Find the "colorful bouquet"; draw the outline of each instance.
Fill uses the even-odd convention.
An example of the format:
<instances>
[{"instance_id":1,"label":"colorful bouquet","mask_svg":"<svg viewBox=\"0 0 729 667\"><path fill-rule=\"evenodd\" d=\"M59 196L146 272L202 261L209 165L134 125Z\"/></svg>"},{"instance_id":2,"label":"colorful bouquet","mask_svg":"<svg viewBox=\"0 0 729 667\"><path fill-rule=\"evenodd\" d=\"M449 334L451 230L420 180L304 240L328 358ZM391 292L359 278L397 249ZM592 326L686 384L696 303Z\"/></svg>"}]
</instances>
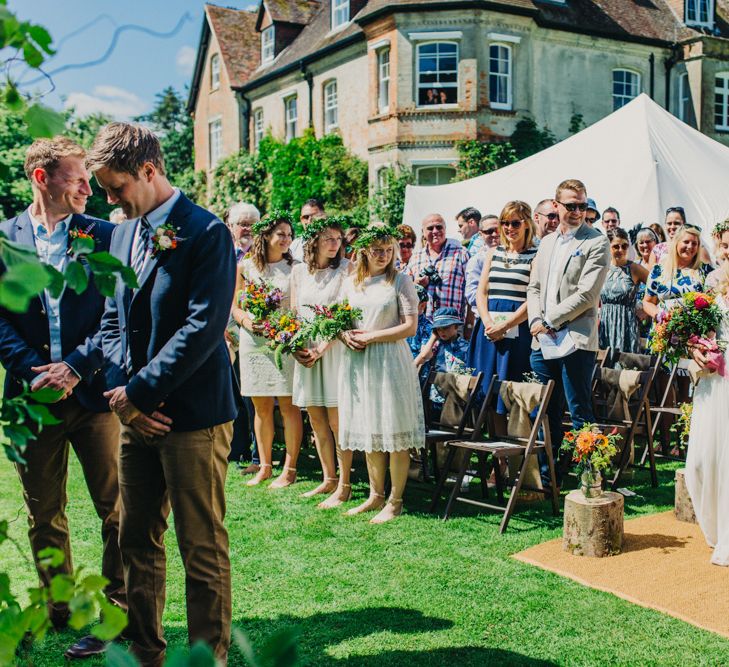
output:
<instances>
[{"instance_id":1,"label":"colorful bouquet","mask_svg":"<svg viewBox=\"0 0 729 667\"><path fill-rule=\"evenodd\" d=\"M689 346L702 348L702 353L706 359L705 368L710 372L716 372L723 378L726 372L725 365L724 351L727 344L723 341L717 341L716 338L710 337L709 338L693 335L689 337Z\"/></svg>"},{"instance_id":2,"label":"colorful bouquet","mask_svg":"<svg viewBox=\"0 0 729 667\"><path fill-rule=\"evenodd\" d=\"M254 320L258 322L265 320L270 314L279 309L283 298L283 292L266 281L260 280L245 283L243 289L239 291L239 303L241 309L251 314Z\"/></svg>"},{"instance_id":3,"label":"colorful bouquet","mask_svg":"<svg viewBox=\"0 0 729 667\"><path fill-rule=\"evenodd\" d=\"M310 339L329 342L338 337L342 332L353 329L355 320L362 318L362 311L358 309L353 309L346 299L340 303L335 303L328 306L305 306L314 311L314 317L308 324L307 329Z\"/></svg>"},{"instance_id":4,"label":"colorful bouquet","mask_svg":"<svg viewBox=\"0 0 729 667\"><path fill-rule=\"evenodd\" d=\"M264 322L262 335L269 340L268 346L273 352L275 365L280 371L283 367L283 354L291 354L303 348L308 338L306 329L299 318L292 311L283 311L272 315Z\"/></svg>"},{"instance_id":5,"label":"colorful bouquet","mask_svg":"<svg viewBox=\"0 0 729 667\"><path fill-rule=\"evenodd\" d=\"M565 432L561 450L571 452L573 462L577 463L577 470L581 477L582 487L584 495L598 495L588 493L590 487L600 486L601 472L610 468L613 460L618 451L617 442L623 437L617 433L617 427L606 435L595 425L586 422L580 429L575 429Z\"/></svg>"},{"instance_id":6,"label":"colorful bouquet","mask_svg":"<svg viewBox=\"0 0 729 667\"><path fill-rule=\"evenodd\" d=\"M713 352L712 360L721 349L719 342L711 338L710 334L717 331L722 320L723 314L713 295L700 292L690 292L685 294L668 310L660 310L656 318L656 322L650 337L649 348L652 353L663 355L664 359L670 363L676 363L679 359L689 357L689 348L693 345L707 343L707 350ZM716 360L718 370L718 360Z\"/></svg>"}]
</instances>

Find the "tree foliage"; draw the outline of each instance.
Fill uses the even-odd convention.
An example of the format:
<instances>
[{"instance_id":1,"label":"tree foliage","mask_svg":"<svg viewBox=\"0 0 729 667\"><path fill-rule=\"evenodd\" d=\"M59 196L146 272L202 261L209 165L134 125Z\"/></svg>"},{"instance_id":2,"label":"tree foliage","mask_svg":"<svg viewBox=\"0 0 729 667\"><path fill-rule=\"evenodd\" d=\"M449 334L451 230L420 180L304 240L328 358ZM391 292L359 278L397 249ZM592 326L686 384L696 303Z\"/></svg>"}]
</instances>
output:
<instances>
[{"instance_id":1,"label":"tree foliage","mask_svg":"<svg viewBox=\"0 0 729 667\"><path fill-rule=\"evenodd\" d=\"M497 143L482 142L477 140L463 140L456 142L456 148L459 154L459 160L456 166L456 180L463 180L481 175L511 164L517 161L515 150L509 142Z\"/></svg>"},{"instance_id":2,"label":"tree foliage","mask_svg":"<svg viewBox=\"0 0 729 667\"><path fill-rule=\"evenodd\" d=\"M539 127L534 119L529 116L517 122L514 132L510 136L509 141L514 150L517 159L523 159L555 144L557 140L553 133L546 127Z\"/></svg>"},{"instance_id":3,"label":"tree foliage","mask_svg":"<svg viewBox=\"0 0 729 667\"><path fill-rule=\"evenodd\" d=\"M389 225L398 225L402 223L405 201L406 186L415 182L414 172L402 165L397 165L393 167L386 167L378 173L378 183L374 190L370 199L370 207L372 215L376 220L381 221Z\"/></svg>"}]
</instances>

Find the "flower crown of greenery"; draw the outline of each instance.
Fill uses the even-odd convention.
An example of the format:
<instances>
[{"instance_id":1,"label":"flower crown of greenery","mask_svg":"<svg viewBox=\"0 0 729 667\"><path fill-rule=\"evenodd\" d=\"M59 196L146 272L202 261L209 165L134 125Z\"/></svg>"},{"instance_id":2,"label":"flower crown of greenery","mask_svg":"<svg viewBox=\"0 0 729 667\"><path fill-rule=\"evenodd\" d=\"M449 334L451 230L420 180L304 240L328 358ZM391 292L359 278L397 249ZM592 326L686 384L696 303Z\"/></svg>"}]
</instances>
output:
<instances>
[{"instance_id":1,"label":"flower crown of greenery","mask_svg":"<svg viewBox=\"0 0 729 667\"><path fill-rule=\"evenodd\" d=\"M302 229L301 236L305 243L306 242L310 241L322 231L329 228L335 228L343 231L346 225L346 220L345 216L332 216L328 217L322 217L313 219L307 226Z\"/></svg>"},{"instance_id":2,"label":"flower crown of greenery","mask_svg":"<svg viewBox=\"0 0 729 667\"><path fill-rule=\"evenodd\" d=\"M285 222L292 226L293 230L293 219L289 212L283 209L272 209L259 221L252 225L252 233L255 235L260 235L267 231L271 227L278 223Z\"/></svg>"},{"instance_id":3,"label":"flower crown of greenery","mask_svg":"<svg viewBox=\"0 0 729 667\"><path fill-rule=\"evenodd\" d=\"M368 228L362 232L352 245L357 250L364 249L375 243L389 238L396 239L400 238L402 234L397 228L383 225L377 225Z\"/></svg>"},{"instance_id":4,"label":"flower crown of greenery","mask_svg":"<svg viewBox=\"0 0 729 667\"><path fill-rule=\"evenodd\" d=\"M713 236L720 237L724 232L729 231L729 218L725 220L717 223L714 227L712 232Z\"/></svg>"}]
</instances>

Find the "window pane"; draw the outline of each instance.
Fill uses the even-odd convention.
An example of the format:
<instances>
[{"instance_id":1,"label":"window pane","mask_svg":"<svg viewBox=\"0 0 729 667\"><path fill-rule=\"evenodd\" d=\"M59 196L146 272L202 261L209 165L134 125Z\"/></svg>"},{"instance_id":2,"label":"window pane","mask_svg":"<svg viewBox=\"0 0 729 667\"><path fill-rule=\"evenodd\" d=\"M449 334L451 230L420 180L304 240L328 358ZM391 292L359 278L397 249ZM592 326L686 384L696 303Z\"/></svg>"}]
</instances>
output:
<instances>
[{"instance_id":1,"label":"window pane","mask_svg":"<svg viewBox=\"0 0 729 667\"><path fill-rule=\"evenodd\" d=\"M426 186L433 185L443 185L451 182L455 176L455 168L444 166L433 166L431 167L421 167L417 169L417 181L418 185Z\"/></svg>"},{"instance_id":2,"label":"window pane","mask_svg":"<svg viewBox=\"0 0 729 667\"><path fill-rule=\"evenodd\" d=\"M437 42L418 46L417 57L418 69L417 80L418 92L417 90L418 105L456 104L458 100L458 47L454 44Z\"/></svg>"}]
</instances>

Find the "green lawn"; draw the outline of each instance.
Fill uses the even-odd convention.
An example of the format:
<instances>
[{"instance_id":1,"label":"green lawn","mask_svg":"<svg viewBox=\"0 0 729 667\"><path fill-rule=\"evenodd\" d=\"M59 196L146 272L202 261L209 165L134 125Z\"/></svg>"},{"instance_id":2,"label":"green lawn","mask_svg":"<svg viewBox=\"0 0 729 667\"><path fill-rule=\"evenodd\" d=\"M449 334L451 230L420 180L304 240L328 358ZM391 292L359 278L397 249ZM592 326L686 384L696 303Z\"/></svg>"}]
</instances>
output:
<instances>
[{"instance_id":1,"label":"green lawn","mask_svg":"<svg viewBox=\"0 0 729 667\"><path fill-rule=\"evenodd\" d=\"M407 514L387 526L371 526L363 518L316 510L315 503L298 495L314 485L316 468L310 450L303 455L301 483L280 492L246 488L233 466L228 479L228 519L233 569L233 619L256 643L283 626L299 626L301 664L314 665L640 665L729 665L729 641L685 623L513 560L510 555L527 547L560 535L561 519L553 517L543 502L517 513L504 537L498 534L499 515L477 513L459 505L457 517L445 523L424 512L429 498L422 485L412 484L406 493ZM76 564L99 570L99 543L97 523L75 459L69 485L69 511ZM166 632L172 648L186 642L183 577L173 535L170 531ZM626 499L626 518L670 508L672 501L672 472L676 464L661 465L659 490L649 488L646 473L639 473L631 486L639 496ZM18 481L7 462L0 468L0 517L13 518L12 533L27 550L24 513ZM22 658L21 664L42 667L65 664L59 653L78 635L68 632L52 635ZM7 542L0 555L18 591L34 583L35 576ZM360 467L353 503L366 492ZM244 664L234 648L229 665Z\"/></svg>"}]
</instances>

